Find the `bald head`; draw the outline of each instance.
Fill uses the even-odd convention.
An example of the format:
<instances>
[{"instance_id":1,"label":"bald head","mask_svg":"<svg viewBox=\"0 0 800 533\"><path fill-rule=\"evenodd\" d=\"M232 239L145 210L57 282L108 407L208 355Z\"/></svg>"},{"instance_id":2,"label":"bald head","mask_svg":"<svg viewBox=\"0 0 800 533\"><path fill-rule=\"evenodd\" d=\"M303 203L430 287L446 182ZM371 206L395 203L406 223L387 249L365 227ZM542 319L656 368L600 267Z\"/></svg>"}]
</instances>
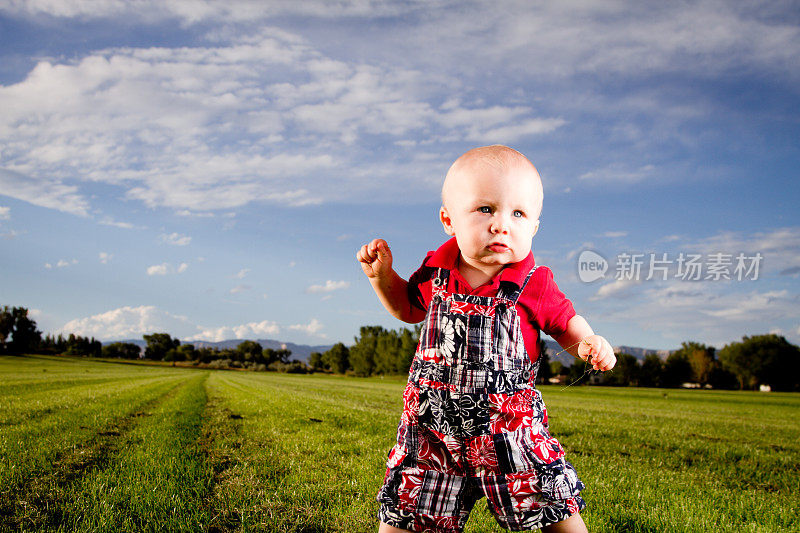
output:
<instances>
[{"instance_id":1,"label":"bald head","mask_svg":"<svg viewBox=\"0 0 800 533\"><path fill-rule=\"evenodd\" d=\"M513 173L518 179L530 180L531 187L525 189L532 190L538 206L537 219L542 207L543 191L540 177L534 165L521 153L511 148L501 145L492 145L472 149L460 156L451 166L447 173L442 189L442 203L446 208L449 198L453 192L464 185L464 180L472 179L476 176L505 176Z\"/></svg>"}]
</instances>

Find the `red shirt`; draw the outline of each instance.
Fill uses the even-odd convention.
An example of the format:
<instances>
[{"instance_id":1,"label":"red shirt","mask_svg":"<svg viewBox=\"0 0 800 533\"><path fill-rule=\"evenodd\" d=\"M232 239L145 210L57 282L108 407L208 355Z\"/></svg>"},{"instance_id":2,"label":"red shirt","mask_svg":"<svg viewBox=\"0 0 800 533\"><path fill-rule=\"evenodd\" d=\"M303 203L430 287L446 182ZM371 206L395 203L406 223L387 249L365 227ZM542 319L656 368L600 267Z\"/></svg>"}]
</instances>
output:
<instances>
[{"instance_id":1,"label":"red shirt","mask_svg":"<svg viewBox=\"0 0 800 533\"><path fill-rule=\"evenodd\" d=\"M487 283L473 289L460 274L457 269L460 253L456 240L453 237L436 250L428 253L421 266L409 279L408 292L410 303L426 312L432 298L432 278L435 269L442 268L450 271L447 291L453 293L493 297L497 295L501 283L510 283L520 287L535 264L532 252L522 261L506 265L498 274ZM555 338L566 330L568 321L576 314L571 302L558 288L554 281L552 272L548 267L538 266L525 288L516 305L526 349L532 361L536 361L539 355L538 342L538 331L542 331Z\"/></svg>"}]
</instances>

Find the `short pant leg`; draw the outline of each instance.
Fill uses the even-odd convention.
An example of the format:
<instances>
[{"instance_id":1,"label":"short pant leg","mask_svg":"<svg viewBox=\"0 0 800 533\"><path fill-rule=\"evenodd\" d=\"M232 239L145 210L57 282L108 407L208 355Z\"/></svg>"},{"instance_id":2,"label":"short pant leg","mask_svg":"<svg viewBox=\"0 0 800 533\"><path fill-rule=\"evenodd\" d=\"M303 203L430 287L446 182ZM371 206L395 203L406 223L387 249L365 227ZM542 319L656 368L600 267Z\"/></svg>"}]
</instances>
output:
<instances>
[{"instance_id":1,"label":"short pant leg","mask_svg":"<svg viewBox=\"0 0 800 533\"><path fill-rule=\"evenodd\" d=\"M472 479L462 476L418 468L399 467L388 469L384 484L377 498L381 505L378 516L381 521L392 526L417 532L460 533L466 524L470 512L478 498L483 495Z\"/></svg>"}]
</instances>

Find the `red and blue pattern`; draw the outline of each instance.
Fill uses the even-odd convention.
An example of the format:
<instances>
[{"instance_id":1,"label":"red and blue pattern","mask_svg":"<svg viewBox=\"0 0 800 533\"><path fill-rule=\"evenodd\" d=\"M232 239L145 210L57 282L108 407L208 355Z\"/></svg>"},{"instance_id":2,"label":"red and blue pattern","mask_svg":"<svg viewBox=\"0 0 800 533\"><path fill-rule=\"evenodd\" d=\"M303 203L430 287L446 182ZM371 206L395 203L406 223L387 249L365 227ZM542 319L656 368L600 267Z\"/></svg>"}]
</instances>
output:
<instances>
[{"instance_id":1,"label":"red and blue pattern","mask_svg":"<svg viewBox=\"0 0 800 533\"><path fill-rule=\"evenodd\" d=\"M526 352L515 304L532 274L532 270L521 287L502 286L496 298L447 293L448 270L438 269L433 280L433 295L404 394L404 408L398 428L396 445L390 450L384 484L378 495L381 522L412 531L461 532L476 501L485 496L498 524L513 531L534 529L558 522L586 506L579 494L583 487L559 442L549 434L546 408L534 384L538 362L532 364Z\"/></svg>"}]
</instances>

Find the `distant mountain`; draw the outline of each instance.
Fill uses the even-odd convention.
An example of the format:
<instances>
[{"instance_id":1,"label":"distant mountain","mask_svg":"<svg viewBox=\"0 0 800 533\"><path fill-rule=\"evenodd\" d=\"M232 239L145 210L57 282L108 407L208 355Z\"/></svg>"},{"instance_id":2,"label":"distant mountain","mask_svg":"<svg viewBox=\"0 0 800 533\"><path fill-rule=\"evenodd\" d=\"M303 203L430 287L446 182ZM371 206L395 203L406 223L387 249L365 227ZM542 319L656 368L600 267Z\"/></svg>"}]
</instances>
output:
<instances>
[{"instance_id":1,"label":"distant mountain","mask_svg":"<svg viewBox=\"0 0 800 533\"><path fill-rule=\"evenodd\" d=\"M254 342L257 342L264 348L269 348L274 350L283 349L288 349L291 353L290 359L296 359L304 362L308 362L311 352L318 352L322 353L330 349L334 345L301 345L269 339L259 339ZM241 343L248 339L232 339L218 342L198 341L181 341L181 344L192 344L196 348L208 347L218 349L234 349ZM135 344L144 350L146 346L146 342L141 338L137 339L132 339L103 342L104 345L110 344L114 342L119 342Z\"/></svg>"}]
</instances>

